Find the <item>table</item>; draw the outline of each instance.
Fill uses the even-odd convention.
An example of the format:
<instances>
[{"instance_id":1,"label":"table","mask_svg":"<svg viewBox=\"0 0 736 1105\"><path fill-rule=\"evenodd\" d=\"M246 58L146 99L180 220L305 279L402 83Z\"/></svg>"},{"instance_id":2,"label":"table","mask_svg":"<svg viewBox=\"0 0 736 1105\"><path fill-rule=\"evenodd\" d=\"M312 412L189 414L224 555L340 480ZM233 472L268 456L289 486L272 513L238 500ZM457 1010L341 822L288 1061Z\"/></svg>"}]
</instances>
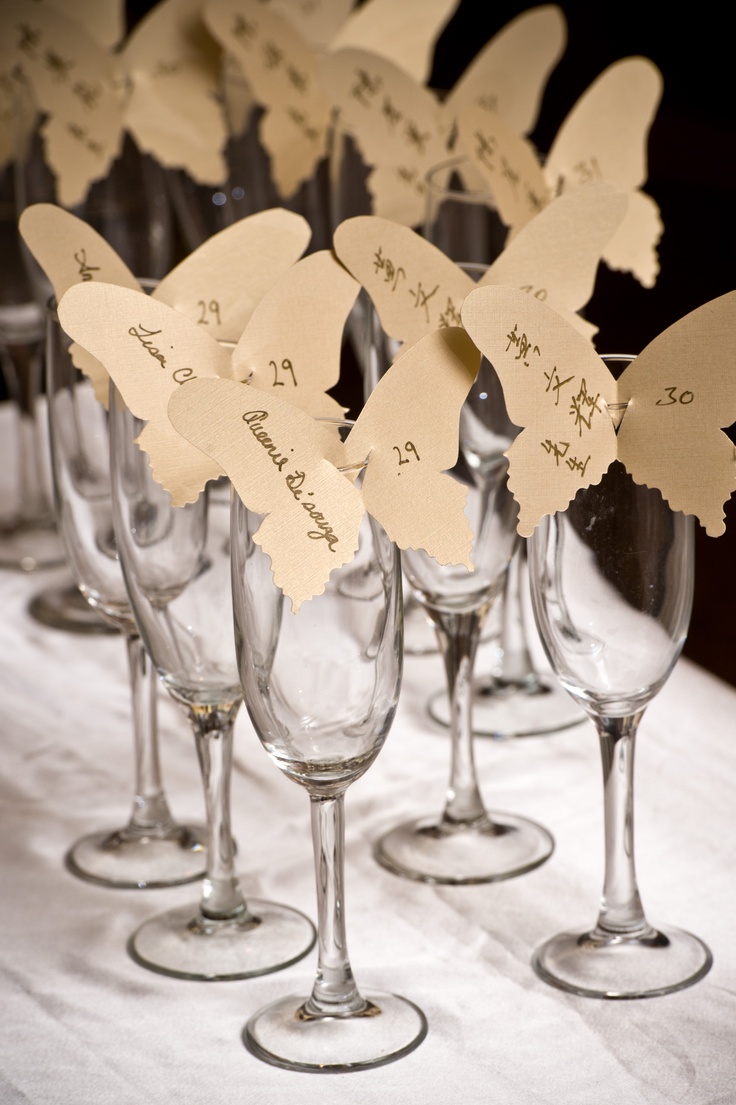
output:
<instances>
[{"instance_id":1,"label":"table","mask_svg":"<svg viewBox=\"0 0 736 1105\"><path fill-rule=\"evenodd\" d=\"M425 699L443 681L438 657L407 657L401 704L384 751L347 797L347 918L352 962L359 984L394 990L418 1002L429 1018L429 1035L419 1049L401 1061L370 1071L324 1076L283 1071L263 1064L246 1052L239 1036L249 1014L280 994L309 989L315 954L283 972L240 982L200 983L170 979L139 968L126 954L126 939L142 920L165 907L197 899L197 884L168 890L115 891L76 880L63 866L64 851L83 832L122 823L128 815L132 752L124 645L118 637L74 637L36 625L26 612L27 600L54 577L0 572L0 687L2 691L0 793L2 892L0 923L0 1101L5 1105L311 1105L415 1105L640 1105L725 1105L736 1101L736 955L735 924L736 691L684 660L644 717L637 768L637 853L640 885L647 915L694 931L709 943L716 962L703 982L677 994L636 1002L605 1002L569 996L538 981L528 964L534 945L557 930L593 922L602 878L602 805L597 743L589 721L554 736L508 742L478 741L479 769L489 805L533 816L551 829L558 845L552 858L538 870L507 882L467 888L437 888L403 881L376 867L370 841L397 820L441 805L448 768L449 738L425 716ZM237 724L232 806L245 893L285 901L315 915L307 794L281 776L263 751L243 710ZM161 692L163 768L173 812L181 819L204 816L193 744L184 718Z\"/></svg>"}]
</instances>

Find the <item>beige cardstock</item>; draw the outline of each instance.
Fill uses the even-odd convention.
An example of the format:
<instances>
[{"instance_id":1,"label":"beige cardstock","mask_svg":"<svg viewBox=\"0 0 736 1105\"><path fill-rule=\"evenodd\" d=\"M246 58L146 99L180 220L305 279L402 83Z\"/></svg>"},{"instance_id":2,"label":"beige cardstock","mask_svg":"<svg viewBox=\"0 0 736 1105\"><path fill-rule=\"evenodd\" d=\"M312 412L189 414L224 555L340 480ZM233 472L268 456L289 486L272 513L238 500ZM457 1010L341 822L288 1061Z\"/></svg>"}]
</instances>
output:
<instances>
[{"instance_id":1,"label":"beige cardstock","mask_svg":"<svg viewBox=\"0 0 736 1105\"><path fill-rule=\"evenodd\" d=\"M338 257L367 290L377 309L383 328L389 336L411 346L432 329L461 325L461 304L477 284L442 252L408 228L374 217L360 217L345 221L335 232L334 243ZM604 247L625 214L627 199L615 186L601 182L579 193L560 196L524 227L480 279L479 284L505 284L518 287L553 306L588 337L596 328L574 314L585 306L592 293L597 267Z\"/></svg>"},{"instance_id":2,"label":"beige cardstock","mask_svg":"<svg viewBox=\"0 0 736 1105\"><path fill-rule=\"evenodd\" d=\"M270 390L315 417L343 418L346 410L324 393L338 382L340 370L340 354L344 327L360 288L359 284L329 251L319 251L294 264L261 300L233 352L232 375L264 390Z\"/></svg>"},{"instance_id":3,"label":"beige cardstock","mask_svg":"<svg viewBox=\"0 0 736 1105\"><path fill-rule=\"evenodd\" d=\"M361 6L356 8L330 43L330 51L358 48L380 56L401 68L418 82L424 83L430 74L436 40L458 5L459 0L369 0Z\"/></svg>"},{"instance_id":4,"label":"beige cardstock","mask_svg":"<svg viewBox=\"0 0 736 1105\"><path fill-rule=\"evenodd\" d=\"M452 328L432 332L397 359L372 392L344 446L348 463L368 462L362 485L364 505L401 549L424 549L441 564L463 564L471 570L473 534L464 514L467 488L446 473L457 462L460 412L477 373L479 360L476 348L462 329Z\"/></svg>"},{"instance_id":5,"label":"beige cardstock","mask_svg":"<svg viewBox=\"0 0 736 1105\"><path fill-rule=\"evenodd\" d=\"M75 341L104 364L132 414L148 422L136 441L149 455L153 477L171 493L173 505L181 505L196 500L206 481L221 475L221 469L174 430L167 418L167 404L172 393L194 378L229 374L230 352L221 346L200 326L144 293L113 285L95 282L71 286L59 302L58 311L61 326Z\"/></svg>"},{"instance_id":6,"label":"beige cardstock","mask_svg":"<svg viewBox=\"0 0 736 1105\"><path fill-rule=\"evenodd\" d=\"M205 21L211 33L226 51L237 59L258 103L267 110L260 128L261 141L270 156L273 180L280 195L287 199L312 175L319 160L326 155L330 107L320 84L318 58L313 48L286 19L259 0L211 0L204 12Z\"/></svg>"},{"instance_id":7,"label":"beige cardstock","mask_svg":"<svg viewBox=\"0 0 736 1105\"><path fill-rule=\"evenodd\" d=\"M639 190L646 177L646 147L649 129L659 102L662 86L661 76L653 63L643 58L625 58L606 69L582 96L561 127L543 170L533 148L510 129L500 118L495 120L479 105L470 105L458 114L458 141L491 186L503 221L515 232L559 192L580 187L596 180L609 180L627 191L630 200L626 216L613 237L603 257L612 267L631 272L646 288L654 285L658 269L656 247L663 229L655 201Z\"/></svg>"},{"instance_id":8,"label":"beige cardstock","mask_svg":"<svg viewBox=\"0 0 736 1105\"><path fill-rule=\"evenodd\" d=\"M30 4L15 0L4 0L0 10L0 40L7 45L29 82L39 107L48 117L42 128L47 160L56 177L59 202L65 206L73 206L83 200L91 183L106 175L121 146L124 103L113 82L110 55L76 23L62 15L48 4Z\"/></svg>"},{"instance_id":9,"label":"beige cardstock","mask_svg":"<svg viewBox=\"0 0 736 1105\"><path fill-rule=\"evenodd\" d=\"M411 226L422 221L426 204L425 175L431 167L446 157L446 140L440 131L440 109L435 95L423 87L393 62L360 49L344 49L327 55L322 62L322 79L330 101L339 108L341 128L351 134L359 146L366 164L372 167L367 183L375 214Z\"/></svg>"},{"instance_id":10,"label":"beige cardstock","mask_svg":"<svg viewBox=\"0 0 736 1105\"><path fill-rule=\"evenodd\" d=\"M196 380L171 397L168 414L176 430L221 464L244 503L253 511L266 516L255 538L271 559L275 582L291 600L295 612L304 601L322 592L332 570L352 560L358 547L358 532L365 508L359 490L323 456L320 426L313 419L272 392L262 392L245 384L224 380Z\"/></svg>"},{"instance_id":11,"label":"beige cardstock","mask_svg":"<svg viewBox=\"0 0 736 1105\"><path fill-rule=\"evenodd\" d=\"M458 113L473 106L493 119L498 114L515 135L532 128L537 116L544 86L565 45L565 21L558 7L546 6L522 15L506 26L485 46L443 104L410 73L399 58L369 52L368 47L333 49L322 61L322 76L329 99L339 113L340 126L352 136L371 171L367 182L375 214L411 226L420 224L426 212L426 172L449 157ZM534 172L539 172L534 153L530 154Z\"/></svg>"},{"instance_id":12,"label":"beige cardstock","mask_svg":"<svg viewBox=\"0 0 736 1105\"><path fill-rule=\"evenodd\" d=\"M122 61L132 84L132 90L126 108L125 123L142 151L151 153L163 166L184 169L199 183L218 184L227 177L227 166L222 152L227 139L227 130L219 96L221 65L221 51L208 32L201 19L202 0L163 0L135 27L122 52Z\"/></svg>"},{"instance_id":13,"label":"beige cardstock","mask_svg":"<svg viewBox=\"0 0 736 1105\"><path fill-rule=\"evenodd\" d=\"M472 339L493 364L501 380L509 416L523 430L509 450L509 485L520 506L518 530L529 537L543 516L565 509L579 489L599 482L613 459L620 459L636 482L658 488L673 508L697 516L712 537L724 532L723 505L736 486L735 448L720 428L736 421L736 373L732 370L736 337L736 292L732 292L693 311L653 340L616 381L591 347L567 322L541 302L512 288L488 287L473 291L463 303L462 320ZM625 403L623 418L615 412ZM620 425L616 436L614 416Z\"/></svg>"},{"instance_id":14,"label":"beige cardstock","mask_svg":"<svg viewBox=\"0 0 736 1105\"><path fill-rule=\"evenodd\" d=\"M352 11L354 5L352 0L269 0L271 7L290 22L303 38L318 50L324 50L335 36Z\"/></svg>"},{"instance_id":15,"label":"beige cardstock","mask_svg":"<svg viewBox=\"0 0 736 1105\"><path fill-rule=\"evenodd\" d=\"M215 341L238 341L258 302L303 253L312 234L304 217L282 209L272 209L245 218L213 236L175 267L160 283L151 297L176 309L204 329ZM140 290L140 284L109 244L87 223L55 205L41 204L25 209L19 224L24 240L52 283L57 302L74 283L95 281ZM108 371L87 350L72 346L74 363L92 379L97 399L107 407L109 383Z\"/></svg>"},{"instance_id":16,"label":"beige cardstock","mask_svg":"<svg viewBox=\"0 0 736 1105\"><path fill-rule=\"evenodd\" d=\"M546 83L565 50L567 39L565 16L557 5L543 5L524 12L510 22L487 43L455 85L442 108L448 124L453 125L459 112L474 104L500 116L515 133L521 135L530 133L536 124Z\"/></svg>"},{"instance_id":17,"label":"beige cardstock","mask_svg":"<svg viewBox=\"0 0 736 1105\"><path fill-rule=\"evenodd\" d=\"M254 512L268 515L255 538L271 559L276 584L292 599L293 608L322 591L332 569L350 561L358 547L358 532L363 512L367 508L401 547L426 548L443 563L465 563L469 568L472 537L464 512L466 490L442 472L457 460L459 412L474 378L477 353L465 334L457 329L431 335L396 363L373 394L349 435L340 459L353 469L343 474L326 459L322 426L275 394L227 380L196 380L170 397L169 416L177 430L223 466L244 503ZM353 484L358 469L366 465L362 493ZM418 390L423 403L415 402Z\"/></svg>"},{"instance_id":18,"label":"beige cardstock","mask_svg":"<svg viewBox=\"0 0 736 1105\"><path fill-rule=\"evenodd\" d=\"M102 46L111 49L118 45L125 32L125 0L41 0L54 8L62 15L83 27L86 33Z\"/></svg>"}]
</instances>

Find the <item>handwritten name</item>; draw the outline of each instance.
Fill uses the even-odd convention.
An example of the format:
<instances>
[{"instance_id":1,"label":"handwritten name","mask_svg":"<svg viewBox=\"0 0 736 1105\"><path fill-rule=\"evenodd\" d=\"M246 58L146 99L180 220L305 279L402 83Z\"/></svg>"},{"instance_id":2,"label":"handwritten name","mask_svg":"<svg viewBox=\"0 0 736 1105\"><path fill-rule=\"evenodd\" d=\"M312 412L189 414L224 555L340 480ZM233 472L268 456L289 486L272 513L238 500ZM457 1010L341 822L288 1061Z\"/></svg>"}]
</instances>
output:
<instances>
[{"instance_id":1,"label":"handwritten name","mask_svg":"<svg viewBox=\"0 0 736 1105\"><path fill-rule=\"evenodd\" d=\"M137 339L150 355L159 362L162 368L168 368L166 357L150 339L162 333L161 329L151 331L139 323L137 327L133 326L128 329L128 333ZM193 368L183 367L172 371L172 379L179 385L196 378Z\"/></svg>"},{"instance_id":2,"label":"handwritten name","mask_svg":"<svg viewBox=\"0 0 736 1105\"><path fill-rule=\"evenodd\" d=\"M340 539L318 506L309 499L314 493L305 490L306 473L299 470L285 474L285 484L292 496L307 513L317 528L307 532L307 537L312 540L325 540L332 552ZM288 457L281 453L264 426L269 416L266 410L254 410L243 413L242 418L255 438L269 456L275 467L282 473L288 461Z\"/></svg>"}]
</instances>

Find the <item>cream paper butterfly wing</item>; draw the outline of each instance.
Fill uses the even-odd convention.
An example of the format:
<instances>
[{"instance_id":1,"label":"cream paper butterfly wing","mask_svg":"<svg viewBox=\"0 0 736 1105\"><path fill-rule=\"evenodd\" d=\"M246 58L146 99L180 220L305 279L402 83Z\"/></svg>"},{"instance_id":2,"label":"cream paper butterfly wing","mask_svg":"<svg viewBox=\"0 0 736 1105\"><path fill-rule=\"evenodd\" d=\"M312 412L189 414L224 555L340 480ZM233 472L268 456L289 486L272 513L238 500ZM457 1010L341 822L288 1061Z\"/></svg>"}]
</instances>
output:
<instances>
[{"instance_id":1,"label":"cream paper butterfly wing","mask_svg":"<svg viewBox=\"0 0 736 1105\"><path fill-rule=\"evenodd\" d=\"M198 379L171 396L168 414L176 431L214 459L226 471L242 501L253 512L265 515L255 539L271 559L275 583L291 598L295 612L303 602L322 592L331 571L352 559L358 547L358 534L364 511L361 493L325 456L324 428L303 411L275 395L236 381L221 379Z\"/></svg>"},{"instance_id":2,"label":"cream paper butterfly wing","mask_svg":"<svg viewBox=\"0 0 736 1105\"><path fill-rule=\"evenodd\" d=\"M340 354L344 327L359 290L359 284L329 251L319 251L294 264L260 301L233 352L232 375L264 390L270 390L315 417L343 418L345 409L325 392L337 383L340 372Z\"/></svg>"},{"instance_id":3,"label":"cream paper butterfly wing","mask_svg":"<svg viewBox=\"0 0 736 1105\"><path fill-rule=\"evenodd\" d=\"M720 430L736 422L736 292L731 292L694 310L655 338L622 374L617 383L618 403L628 403L618 431L618 456L636 482L658 488L674 510L697 515L709 535L716 536L725 531L723 505L736 488L736 450L727 435Z\"/></svg>"},{"instance_id":4,"label":"cream paper butterfly wing","mask_svg":"<svg viewBox=\"0 0 736 1105\"><path fill-rule=\"evenodd\" d=\"M545 176L550 187L556 190L579 186L595 179L608 179L629 191L629 205L626 218L606 249L605 260L613 268L631 272L644 287L653 287L659 269L656 248L663 229L658 206L641 188L647 177L647 142L650 128L662 95L663 81L658 69L646 58L633 57L620 60L604 70L576 103L560 129L545 164Z\"/></svg>"},{"instance_id":5,"label":"cream paper butterfly wing","mask_svg":"<svg viewBox=\"0 0 736 1105\"><path fill-rule=\"evenodd\" d=\"M475 286L474 281L443 253L409 228L376 216L359 216L342 223L334 233L334 245L338 258L368 292L377 310L384 330L392 338L410 347L431 331L440 327L460 325L460 307L465 297Z\"/></svg>"},{"instance_id":6,"label":"cream paper butterfly wing","mask_svg":"<svg viewBox=\"0 0 736 1105\"><path fill-rule=\"evenodd\" d=\"M529 537L544 516L565 509L580 488L598 482L616 455L616 436L606 405L616 401L615 381L588 341L564 319L540 301L521 291L500 286L490 286L474 290L463 303L462 321L471 338L492 364L501 379L509 417L522 431L509 449L509 486L519 505L518 533Z\"/></svg>"},{"instance_id":7,"label":"cream paper butterfly wing","mask_svg":"<svg viewBox=\"0 0 736 1105\"><path fill-rule=\"evenodd\" d=\"M463 512L468 490L447 473L457 462L460 412L478 370L478 353L465 332L459 327L433 331L401 355L373 391L344 445L348 464L367 462L362 484L364 506L401 548L424 549L442 564L463 564L472 570L471 554L473 535Z\"/></svg>"},{"instance_id":8,"label":"cream paper butterfly wing","mask_svg":"<svg viewBox=\"0 0 736 1105\"><path fill-rule=\"evenodd\" d=\"M200 376L229 375L231 353L222 347L201 327L170 307L141 292L114 285L94 282L74 285L67 290L58 307L60 323L66 332L105 366L133 414L147 423L136 442L148 453L154 478L171 493L173 505L181 505L196 500L206 481L218 477L222 470L175 431L168 420L167 407L171 394Z\"/></svg>"}]
</instances>

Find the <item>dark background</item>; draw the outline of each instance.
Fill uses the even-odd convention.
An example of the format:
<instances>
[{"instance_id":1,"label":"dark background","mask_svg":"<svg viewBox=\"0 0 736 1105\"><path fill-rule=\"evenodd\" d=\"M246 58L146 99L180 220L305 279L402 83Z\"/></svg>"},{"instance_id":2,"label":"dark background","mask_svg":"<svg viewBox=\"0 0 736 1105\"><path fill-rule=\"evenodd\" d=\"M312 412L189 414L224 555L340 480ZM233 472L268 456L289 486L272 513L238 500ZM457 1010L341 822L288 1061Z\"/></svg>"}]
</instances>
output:
<instances>
[{"instance_id":1,"label":"dark background","mask_svg":"<svg viewBox=\"0 0 736 1105\"><path fill-rule=\"evenodd\" d=\"M556 132L576 100L601 71L617 59L640 53L658 64L664 78L664 96L650 134L648 191L661 207L665 230L659 249L661 272L654 290L644 290L630 276L600 268L596 290L587 312L600 328L597 346L601 352L637 353L670 324L703 303L736 287L736 114L733 89L733 41L728 27L713 5L688 6L679 17L674 7L608 0L560 3L568 22L568 46L547 87L538 124L531 138L541 152L547 152ZM736 685L736 505L732 499L727 508L727 534L712 540L698 527L695 605L686 654ZM437 43L431 84L438 89L450 89L483 44L510 20L532 5L501 0L463 0ZM130 27L153 5L142 0L127 4ZM736 348L733 361L723 371L736 371Z\"/></svg>"}]
</instances>

